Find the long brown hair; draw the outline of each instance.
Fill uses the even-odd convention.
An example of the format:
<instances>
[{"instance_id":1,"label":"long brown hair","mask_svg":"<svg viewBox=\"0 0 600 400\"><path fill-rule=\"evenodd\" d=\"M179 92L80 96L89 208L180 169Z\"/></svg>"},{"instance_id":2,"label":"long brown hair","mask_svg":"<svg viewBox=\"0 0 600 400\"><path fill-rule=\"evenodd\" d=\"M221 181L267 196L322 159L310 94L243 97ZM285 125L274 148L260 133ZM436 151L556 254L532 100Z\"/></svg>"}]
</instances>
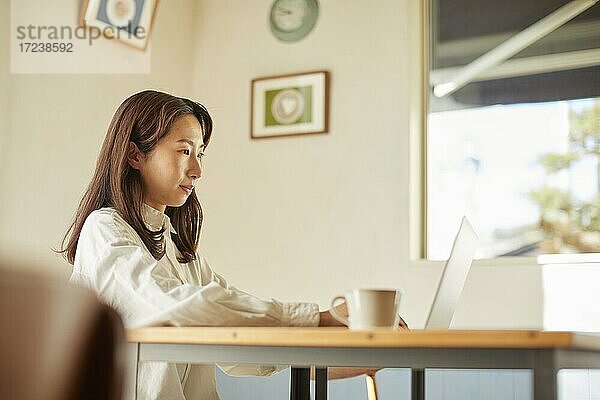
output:
<instances>
[{"instance_id":1,"label":"long brown hair","mask_svg":"<svg viewBox=\"0 0 600 400\"><path fill-rule=\"evenodd\" d=\"M80 202L73 221L63 239L60 251L69 263L73 264L79 238L84 222L91 212L103 207L113 207L127 223L133 227L155 259L159 260L163 256L165 251L162 240L163 230L153 231L147 228L142 218L143 194L140 172L130 166L127 159L130 142L134 143L144 155L150 153L161 138L167 134L174 121L184 115L195 115L202 129L204 143L207 147L212 131L212 120L206 108L197 102L156 91L146 90L135 94L125 100L116 111L110 124L97 161L93 177ZM165 211L178 234L172 234L172 239L182 255L180 262L188 262L194 259L199 237L202 220L202 210L194 190L181 207L167 207Z\"/></svg>"}]
</instances>

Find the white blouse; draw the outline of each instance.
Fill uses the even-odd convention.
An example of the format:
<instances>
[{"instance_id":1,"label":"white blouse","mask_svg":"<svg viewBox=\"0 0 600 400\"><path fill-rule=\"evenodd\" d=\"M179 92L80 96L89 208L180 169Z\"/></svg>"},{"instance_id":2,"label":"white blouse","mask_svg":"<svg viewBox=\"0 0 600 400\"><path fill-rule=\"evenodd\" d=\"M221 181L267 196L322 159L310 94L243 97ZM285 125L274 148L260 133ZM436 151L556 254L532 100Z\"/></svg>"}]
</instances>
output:
<instances>
[{"instance_id":1,"label":"white blouse","mask_svg":"<svg viewBox=\"0 0 600 400\"><path fill-rule=\"evenodd\" d=\"M153 230L165 229L166 253L158 262L148 250L135 230L113 208L103 208L92 212L85 221L79 239L70 282L87 287L95 291L101 299L119 311L127 328L155 325L194 326L317 326L319 322L318 304L309 303L282 303L276 300L262 300L229 285L223 277L214 272L200 254L196 254L196 259L186 264L178 262L177 257L180 253L171 238L170 233L176 234L167 215L144 204L142 215L147 227ZM138 400L161 399L187 400L195 399L217 399L214 378L214 366L171 364L155 362L140 364L138 380ZM252 373L263 374L274 371L266 368L258 368ZM248 368L239 369L247 374ZM236 372L234 367L228 369L232 372Z\"/></svg>"}]
</instances>

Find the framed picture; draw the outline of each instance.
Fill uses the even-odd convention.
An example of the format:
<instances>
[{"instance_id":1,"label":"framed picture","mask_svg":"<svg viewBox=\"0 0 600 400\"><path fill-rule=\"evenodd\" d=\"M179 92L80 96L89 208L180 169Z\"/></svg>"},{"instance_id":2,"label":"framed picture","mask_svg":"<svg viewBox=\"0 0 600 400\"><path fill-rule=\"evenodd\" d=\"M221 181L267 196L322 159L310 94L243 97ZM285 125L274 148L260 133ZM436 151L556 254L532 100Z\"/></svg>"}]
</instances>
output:
<instances>
[{"instance_id":1,"label":"framed picture","mask_svg":"<svg viewBox=\"0 0 600 400\"><path fill-rule=\"evenodd\" d=\"M124 43L140 49L145 50L147 46L158 4L158 0L83 0L81 7L79 24L87 28L96 30L107 38L120 40Z\"/></svg>"},{"instance_id":2,"label":"framed picture","mask_svg":"<svg viewBox=\"0 0 600 400\"><path fill-rule=\"evenodd\" d=\"M251 84L251 138L263 138L283 136L324 133L328 132L328 87L329 75L327 71L310 72L278 76L255 78Z\"/></svg>"}]
</instances>

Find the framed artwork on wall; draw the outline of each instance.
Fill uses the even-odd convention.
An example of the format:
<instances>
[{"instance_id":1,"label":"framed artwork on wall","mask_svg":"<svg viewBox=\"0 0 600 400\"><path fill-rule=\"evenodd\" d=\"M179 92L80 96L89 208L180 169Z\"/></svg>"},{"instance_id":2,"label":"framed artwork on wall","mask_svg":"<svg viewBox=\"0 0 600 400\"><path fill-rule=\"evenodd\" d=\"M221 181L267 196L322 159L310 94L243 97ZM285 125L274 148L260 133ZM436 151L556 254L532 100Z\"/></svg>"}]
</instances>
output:
<instances>
[{"instance_id":1,"label":"framed artwork on wall","mask_svg":"<svg viewBox=\"0 0 600 400\"><path fill-rule=\"evenodd\" d=\"M93 30L99 35L103 35L108 38L119 40L124 43L139 49L146 50L158 4L158 0L83 0L81 6L79 21L80 26Z\"/></svg>"},{"instance_id":2,"label":"framed artwork on wall","mask_svg":"<svg viewBox=\"0 0 600 400\"><path fill-rule=\"evenodd\" d=\"M325 71L310 72L257 78L252 80L251 87L251 138L256 139L283 136L324 133L328 132L329 73Z\"/></svg>"}]
</instances>

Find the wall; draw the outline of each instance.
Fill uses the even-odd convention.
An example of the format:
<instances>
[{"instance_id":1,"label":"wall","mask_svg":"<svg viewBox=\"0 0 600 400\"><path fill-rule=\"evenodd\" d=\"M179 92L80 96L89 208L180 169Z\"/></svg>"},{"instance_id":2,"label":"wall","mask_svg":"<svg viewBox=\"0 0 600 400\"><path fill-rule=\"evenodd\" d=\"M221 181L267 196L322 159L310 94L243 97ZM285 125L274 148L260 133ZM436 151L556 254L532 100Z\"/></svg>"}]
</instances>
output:
<instances>
[{"instance_id":1,"label":"wall","mask_svg":"<svg viewBox=\"0 0 600 400\"><path fill-rule=\"evenodd\" d=\"M114 75L104 74L10 74L8 46L10 21L9 0L0 0L0 124L0 191L0 255L21 265L26 258L26 264L40 270L66 276L69 272L68 264L50 250L57 247L70 222L78 202L91 176L99 149L111 117L120 102L134 92L148 88L155 88L189 96L192 56L189 50L194 42L193 19L195 0L170 0L160 2L153 34L151 73ZM71 0L56 0L53 5L76 18L80 2ZM35 18L36 13L44 13L44 6L31 10ZM115 42L113 46L124 46Z\"/></svg>"},{"instance_id":2,"label":"wall","mask_svg":"<svg viewBox=\"0 0 600 400\"><path fill-rule=\"evenodd\" d=\"M419 9L417 1L380 0L368 4L338 0L321 1L321 13L314 31L300 42L284 44L272 37L267 24L271 0L233 1L203 0L197 10L193 95L208 106L215 120L215 132L207 153L201 196L206 214L201 249L214 267L238 285L260 295L289 300L308 299L326 306L332 296L352 287L400 287L404 290L403 311L410 325L422 326L440 273L440 263L412 263L409 256L409 179L411 154L411 111L419 100L414 88L415 71L418 67ZM323 69L331 72L331 94L330 133L321 135L255 140L249 139L250 81L255 77ZM519 259L510 266L477 266L471 273L455 318L455 326L499 328L515 327L532 328L541 326L542 307L540 270Z\"/></svg>"}]
</instances>

